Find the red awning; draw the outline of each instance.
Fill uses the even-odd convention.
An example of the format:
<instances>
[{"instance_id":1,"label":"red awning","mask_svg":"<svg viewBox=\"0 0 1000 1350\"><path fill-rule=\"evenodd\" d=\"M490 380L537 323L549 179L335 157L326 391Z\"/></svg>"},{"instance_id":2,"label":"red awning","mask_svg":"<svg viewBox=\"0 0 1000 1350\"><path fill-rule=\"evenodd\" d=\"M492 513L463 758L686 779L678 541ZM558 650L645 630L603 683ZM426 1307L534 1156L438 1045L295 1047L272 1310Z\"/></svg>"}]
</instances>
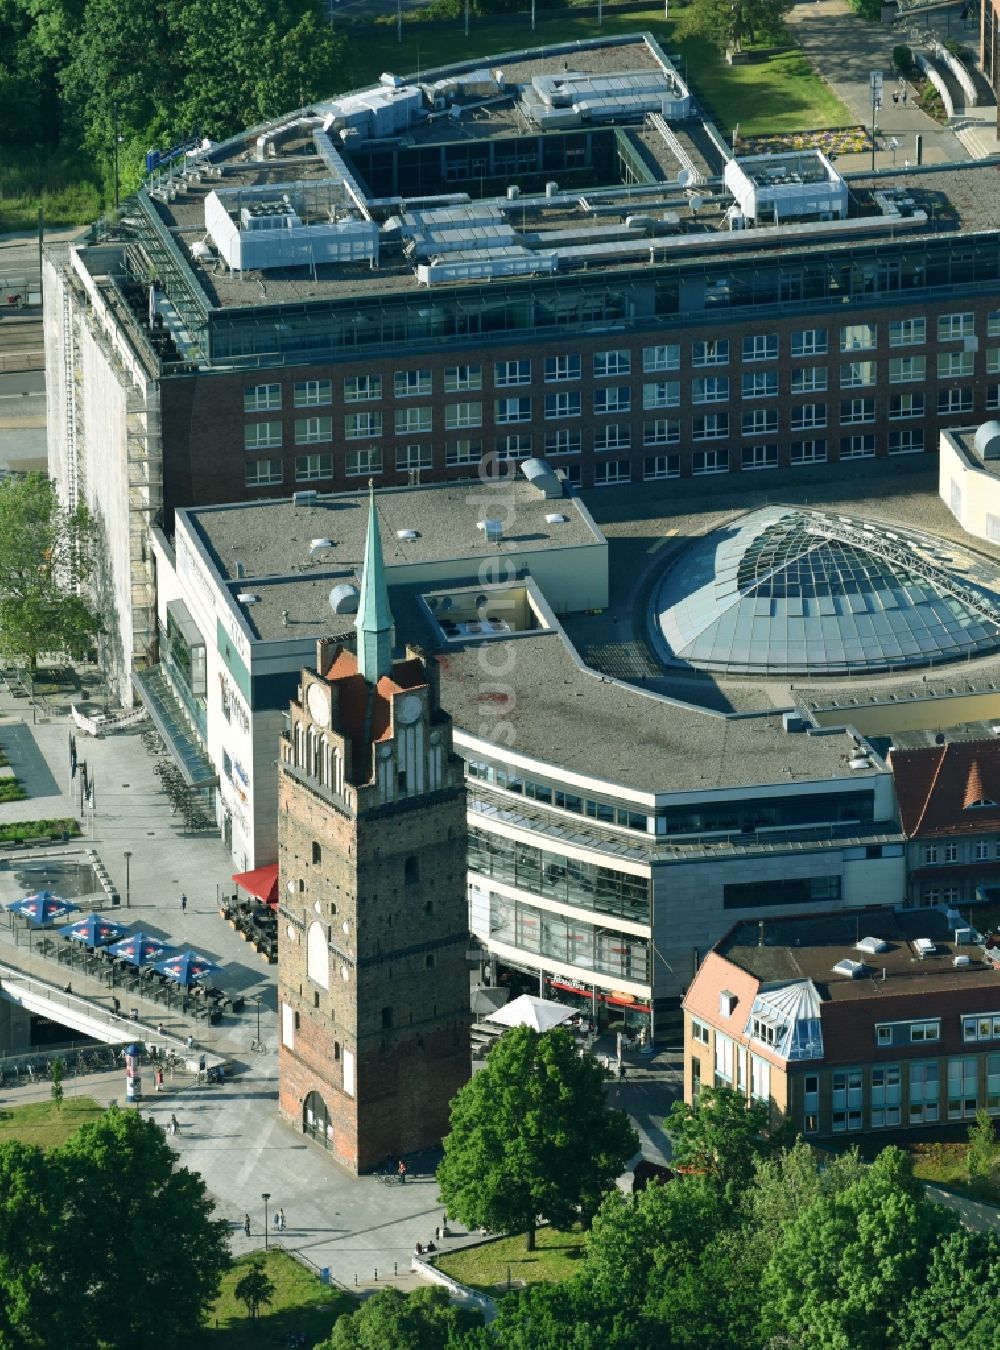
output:
<instances>
[{"instance_id":1,"label":"red awning","mask_svg":"<svg viewBox=\"0 0 1000 1350\"><path fill-rule=\"evenodd\" d=\"M278 896L278 863L235 875L231 879L240 887L251 895L270 904L277 904Z\"/></svg>"}]
</instances>

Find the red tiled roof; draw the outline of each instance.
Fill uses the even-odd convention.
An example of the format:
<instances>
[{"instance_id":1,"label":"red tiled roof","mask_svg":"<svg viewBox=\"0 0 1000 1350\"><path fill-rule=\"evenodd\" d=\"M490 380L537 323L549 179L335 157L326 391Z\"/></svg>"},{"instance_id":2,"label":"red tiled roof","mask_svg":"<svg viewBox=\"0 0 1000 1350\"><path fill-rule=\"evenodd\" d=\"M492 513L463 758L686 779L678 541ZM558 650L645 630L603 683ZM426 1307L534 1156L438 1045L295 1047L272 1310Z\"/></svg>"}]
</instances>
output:
<instances>
[{"instance_id":1,"label":"red tiled roof","mask_svg":"<svg viewBox=\"0 0 1000 1350\"><path fill-rule=\"evenodd\" d=\"M352 779L357 784L369 782L372 774L371 745L391 738L391 712L392 698L401 692L427 686L427 672L419 659L408 659L395 663L391 675L382 676L375 687L370 686L358 672L356 654L343 647L336 654L324 678L337 687L338 701L337 729L352 743ZM368 745L364 744L366 723L368 728Z\"/></svg>"},{"instance_id":2,"label":"red tiled roof","mask_svg":"<svg viewBox=\"0 0 1000 1350\"><path fill-rule=\"evenodd\" d=\"M1000 831L1000 804L977 806L977 802L1000 803L1000 740L992 741L955 741L945 745L909 750L892 751L890 759L904 831L912 838L935 838L943 836Z\"/></svg>"},{"instance_id":3,"label":"red tiled roof","mask_svg":"<svg viewBox=\"0 0 1000 1350\"><path fill-rule=\"evenodd\" d=\"M736 1036L741 1034L759 987L759 980L715 952L710 952L702 963L683 1000L683 1007L694 1015ZM728 991L737 995L732 1015L723 1017L720 1007L720 993Z\"/></svg>"}]
</instances>

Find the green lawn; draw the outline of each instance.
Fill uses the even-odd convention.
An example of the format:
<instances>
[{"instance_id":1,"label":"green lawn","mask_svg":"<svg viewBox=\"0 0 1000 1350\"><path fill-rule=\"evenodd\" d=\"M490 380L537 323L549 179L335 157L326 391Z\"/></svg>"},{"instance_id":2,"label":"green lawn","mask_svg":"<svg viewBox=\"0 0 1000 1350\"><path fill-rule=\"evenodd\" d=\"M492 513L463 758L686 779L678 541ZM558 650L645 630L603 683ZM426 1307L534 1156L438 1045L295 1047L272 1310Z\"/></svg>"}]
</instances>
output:
<instances>
[{"instance_id":1,"label":"green lawn","mask_svg":"<svg viewBox=\"0 0 1000 1350\"><path fill-rule=\"evenodd\" d=\"M984 1179L973 1183L969 1180L966 1162L967 1143L937 1143L917 1144L910 1147L909 1151L914 1163L915 1175L921 1180L938 1184L974 1199L1000 1204L1000 1171L995 1170L991 1179Z\"/></svg>"},{"instance_id":2,"label":"green lawn","mask_svg":"<svg viewBox=\"0 0 1000 1350\"><path fill-rule=\"evenodd\" d=\"M66 1094L60 1110L52 1101L38 1102L0 1111L0 1141L15 1139L47 1149L61 1144L80 1126L99 1117L105 1109L90 1097L69 1097L70 1086L68 1082L63 1084Z\"/></svg>"},{"instance_id":3,"label":"green lawn","mask_svg":"<svg viewBox=\"0 0 1000 1350\"><path fill-rule=\"evenodd\" d=\"M37 228L38 207L44 209L46 226L65 226L88 223L98 217L101 211L101 195L93 168L83 155L72 155L67 151L33 148L18 151L5 146L0 152L0 232Z\"/></svg>"},{"instance_id":4,"label":"green lawn","mask_svg":"<svg viewBox=\"0 0 1000 1350\"><path fill-rule=\"evenodd\" d=\"M524 1236L505 1238L440 1256L437 1261L439 1268L465 1285L492 1294L507 1286L508 1272L512 1284L567 1280L578 1273L584 1254L585 1233L577 1230L567 1232L544 1227L537 1232L537 1251L526 1252Z\"/></svg>"},{"instance_id":5,"label":"green lawn","mask_svg":"<svg viewBox=\"0 0 1000 1350\"><path fill-rule=\"evenodd\" d=\"M452 30L412 23L403 25L403 43L397 43L395 24L351 25L349 30L354 44L356 85L374 82L384 70L404 75L467 59L474 59L526 47L626 33L650 31L668 53L678 51L685 56L689 80L696 95L708 108L725 137L739 124L742 135L755 135L792 130L810 130L851 124L849 112L818 77L799 49L786 51L758 63L729 67L711 45L697 38L680 44L672 36L674 24L664 20L661 7L635 13L608 16L600 29L595 18L573 17L566 13L538 20L533 35L524 15L472 20L467 40L461 18Z\"/></svg>"},{"instance_id":6,"label":"green lawn","mask_svg":"<svg viewBox=\"0 0 1000 1350\"><path fill-rule=\"evenodd\" d=\"M233 1290L254 1257L240 1257L224 1278L220 1298L209 1314L206 1330L200 1339L203 1350L257 1350L263 1346L284 1346L292 1334L303 1334L309 1347L329 1336L333 1323L342 1312L351 1312L357 1306L353 1298L342 1291L323 1284L316 1276L283 1251L270 1249L266 1257L266 1272L277 1288L273 1303L263 1311L255 1325L247 1319L245 1306L235 1299Z\"/></svg>"}]
</instances>

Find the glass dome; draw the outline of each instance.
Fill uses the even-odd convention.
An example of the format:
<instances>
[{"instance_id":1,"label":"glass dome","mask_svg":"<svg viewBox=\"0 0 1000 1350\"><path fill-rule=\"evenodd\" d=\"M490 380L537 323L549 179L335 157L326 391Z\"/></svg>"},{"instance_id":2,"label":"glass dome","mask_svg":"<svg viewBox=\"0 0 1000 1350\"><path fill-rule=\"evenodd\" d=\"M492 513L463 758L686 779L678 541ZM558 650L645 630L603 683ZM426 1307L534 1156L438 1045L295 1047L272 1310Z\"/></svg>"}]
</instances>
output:
<instances>
[{"instance_id":1,"label":"glass dome","mask_svg":"<svg viewBox=\"0 0 1000 1350\"><path fill-rule=\"evenodd\" d=\"M1000 649L1000 569L943 539L849 518L796 508L772 507L757 511L691 545L662 580L653 598L652 625L662 657L672 663L732 674L856 674L924 666L988 654Z\"/></svg>"}]
</instances>

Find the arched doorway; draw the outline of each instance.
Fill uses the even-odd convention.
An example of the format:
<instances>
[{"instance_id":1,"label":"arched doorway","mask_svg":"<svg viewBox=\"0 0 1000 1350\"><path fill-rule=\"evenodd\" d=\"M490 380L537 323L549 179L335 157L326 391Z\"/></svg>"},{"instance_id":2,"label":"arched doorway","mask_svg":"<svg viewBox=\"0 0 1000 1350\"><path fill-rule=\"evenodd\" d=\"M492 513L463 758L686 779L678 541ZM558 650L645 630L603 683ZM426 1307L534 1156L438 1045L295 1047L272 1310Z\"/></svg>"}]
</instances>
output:
<instances>
[{"instance_id":1,"label":"arched doorway","mask_svg":"<svg viewBox=\"0 0 1000 1350\"><path fill-rule=\"evenodd\" d=\"M303 1132L325 1148L329 1148L329 1115L325 1102L318 1092L313 1091L308 1094L303 1105Z\"/></svg>"}]
</instances>

